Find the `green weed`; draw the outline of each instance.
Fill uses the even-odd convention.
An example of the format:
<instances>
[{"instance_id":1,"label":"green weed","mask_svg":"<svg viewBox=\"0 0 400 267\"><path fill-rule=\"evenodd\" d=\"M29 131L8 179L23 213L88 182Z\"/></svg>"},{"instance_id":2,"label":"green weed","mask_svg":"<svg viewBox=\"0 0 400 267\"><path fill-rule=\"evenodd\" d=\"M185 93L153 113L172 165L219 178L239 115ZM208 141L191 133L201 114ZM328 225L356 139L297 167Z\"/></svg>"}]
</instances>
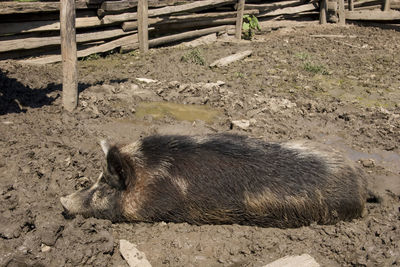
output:
<instances>
[{"instance_id":1,"label":"green weed","mask_svg":"<svg viewBox=\"0 0 400 267\"><path fill-rule=\"evenodd\" d=\"M100 55L96 53L92 54L91 54L87 56L80 59L82 61L88 61L100 59Z\"/></svg>"},{"instance_id":2,"label":"green weed","mask_svg":"<svg viewBox=\"0 0 400 267\"><path fill-rule=\"evenodd\" d=\"M310 59L310 55L304 52L299 52L301 53L297 53L296 56L297 57L302 60L305 60Z\"/></svg>"},{"instance_id":3,"label":"green weed","mask_svg":"<svg viewBox=\"0 0 400 267\"><path fill-rule=\"evenodd\" d=\"M329 73L323 65L318 65L311 62L305 62L303 66L304 70L305 70L312 73L317 74L319 73L324 75L328 75Z\"/></svg>"},{"instance_id":4,"label":"green weed","mask_svg":"<svg viewBox=\"0 0 400 267\"><path fill-rule=\"evenodd\" d=\"M243 34L243 38L247 40L251 40L254 36L256 31L258 30L259 31L261 30L258 19L253 15L244 15L243 18L243 23L242 28Z\"/></svg>"},{"instance_id":5,"label":"green weed","mask_svg":"<svg viewBox=\"0 0 400 267\"><path fill-rule=\"evenodd\" d=\"M181 59L182 62L192 63L198 65L205 65L206 63L203 55L201 50L197 48L196 48L189 51L182 56Z\"/></svg>"}]
</instances>

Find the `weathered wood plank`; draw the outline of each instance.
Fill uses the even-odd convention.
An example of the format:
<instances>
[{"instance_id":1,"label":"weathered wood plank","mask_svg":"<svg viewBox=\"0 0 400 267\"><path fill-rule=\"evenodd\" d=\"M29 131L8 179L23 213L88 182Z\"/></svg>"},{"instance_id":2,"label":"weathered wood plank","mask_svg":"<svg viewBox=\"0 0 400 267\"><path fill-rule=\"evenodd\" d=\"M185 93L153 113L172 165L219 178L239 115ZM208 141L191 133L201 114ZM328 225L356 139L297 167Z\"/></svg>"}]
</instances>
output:
<instances>
[{"instance_id":1,"label":"weathered wood plank","mask_svg":"<svg viewBox=\"0 0 400 267\"><path fill-rule=\"evenodd\" d=\"M256 4L245 4L245 10L250 9L257 9L261 12L262 11L268 11L280 8L283 8L293 6L297 6L302 2L298 0L290 0L288 1L280 1L268 3Z\"/></svg>"},{"instance_id":2,"label":"weathered wood plank","mask_svg":"<svg viewBox=\"0 0 400 267\"><path fill-rule=\"evenodd\" d=\"M186 29L192 30L196 29L200 27L211 27L223 25L235 25L236 23L236 18L224 18L222 19L210 19L199 21L193 21L174 23L162 24L156 25L157 27L157 32L162 32L167 34L171 32L171 30L188 30Z\"/></svg>"},{"instance_id":3,"label":"weathered wood plank","mask_svg":"<svg viewBox=\"0 0 400 267\"><path fill-rule=\"evenodd\" d=\"M206 19L217 19L228 18L232 18L236 17L237 13L237 11L233 11L229 12L216 12L206 13L196 14L184 15L174 16L162 17L162 22L158 23L160 24L171 23L176 23L184 21L198 21ZM259 14L259 11L255 9L251 10L246 10L245 9L244 14L252 15L256 15Z\"/></svg>"},{"instance_id":4,"label":"weathered wood plank","mask_svg":"<svg viewBox=\"0 0 400 267\"><path fill-rule=\"evenodd\" d=\"M62 71L63 75L62 84L62 92L63 90L62 100L64 109L71 112L77 107L78 101L78 82L77 59L77 51L75 27L75 0L60 0L60 16L61 28L60 32L61 36Z\"/></svg>"},{"instance_id":5,"label":"weathered wood plank","mask_svg":"<svg viewBox=\"0 0 400 267\"><path fill-rule=\"evenodd\" d=\"M349 11L353 11L354 9L354 0L348 0L348 9Z\"/></svg>"},{"instance_id":6,"label":"weathered wood plank","mask_svg":"<svg viewBox=\"0 0 400 267\"><path fill-rule=\"evenodd\" d=\"M389 11L391 9L390 4L390 0L384 0L383 11Z\"/></svg>"},{"instance_id":7,"label":"weathered wood plank","mask_svg":"<svg viewBox=\"0 0 400 267\"><path fill-rule=\"evenodd\" d=\"M191 41L184 42L181 44L179 44L179 46L188 47L196 47L202 45L208 45L217 41L217 37L216 33L211 33L213 34L206 35L195 39Z\"/></svg>"},{"instance_id":8,"label":"weathered wood plank","mask_svg":"<svg viewBox=\"0 0 400 267\"><path fill-rule=\"evenodd\" d=\"M0 2L0 15L10 14L23 13L49 12L60 11L60 2L20 2L8 1L6 2ZM87 9L89 8L84 0L77 0L75 4L76 9Z\"/></svg>"},{"instance_id":9,"label":"weathered wood plank","mask_svg":"<svg viewBox=\"0 0 400 267\"><path fill-rule=\"evenodd\" d=\"M0 38L0 52L6 52L16 50L20 50L35 49L40 47L56 45L60 45L61 41L60 36L43 37L14 35L6 38ZM77 34L76 39L77 43L90 42L100 40L106 40L112 38L129 34L121 29L117 28L108 29L99 31Z\"/></svg>"},{"instance_id":10,"label":"weathered wood plank","mask_svg":"<svg viewBox=\"0 0 400 267\"><path fill-rule=\"evenodd\" d=\"M37 21L50 20L59 21L59 11L53 11L55 12L50 12L42 13L44 12L30 13L17 13L2 15L0 15L0 23L10 23L19 22L17 23L26 22ZM87 17L96 16L96 10L94 9L83 9L81 10L76 10L76 18Z\"/></svg>"},{"instance_id":11,"label":"weathered wood plank","mask_svg":"<svg viewBox=\"0 0 400 267\"><path fill-rule=\"evenodd\" d=\"M400 12L398 11L392 10L388 11L372 10L361 10L359 11L347 11L345 12L347 21L348 20L360 20L379 21L400 20Z\"/></svg>"},{"instance_id":12,"label":"weathered wood plank","mask_svg":"<svg viewBox=\"0 0 400 267\"><path fill-rule=\"evenodd\" d=\"M124 10L133 8L137 6L138 0L122 0L120 1L104 1L101 6L105 11L122 11ZM199 0L148 0L148 6L152 8L169 6L186 4L189 3L194 2Z\"/></svg>"},{"instance_id":13,"label":"weathered wood plank","mask_svg":"<svg viewBox=\"0 0 400 267\"><path fill-rule=\"evenodd\" d=\"M235 35L236 39L240 40L241 39L242 31L243 20L244 10L245 0L238 0L237 14L236 21L236 31Z\"/></svg>"},{"instance_id":14,"label":"weathered wood plank","mask_svg":"<svg viewBox=\"0 0 400 267\"><path fill-rule=\"evenodd\" d=\"M221 67L225 66L234 62L245 58L251 55L252 54L252 50L245 50L247 51L243 51L217 60L210 64L210 67Z\"/></svg>"},{"instance_id":15,"label":"weathered wood plank","mask_svg":"<svg viewBox=\"0 0 400 267\"><path fill-rule=\"evenodd\" d=\"M367 6L356 7L353 11L368 10L379 10L383 7L382 6L380 3L379 5Z\"/></svg>"},{"instance_id":16,"label":"weathered wood plank","mask_svg":"<svg viewBox=\"0 0 400 267\"><path fill-rule=\"evenodd\" d=\"M105 1L101 4L100 8L104 10L105 11L121 11L134 8L137 7L138 1L139 0L122 0L120 1ZM179 4L193 2L194 0L189 1L187 0L149 0L148 2L148 6L151 7L162 7L179 3Z\"/></svg>"},{"instance_id":17,"label":"weathered wood plank","mask_svg":"<svg viewBox=\"0 0 400 267\"><path fill-rule=\"evenodd\" d=\"M57 21L51 20L53 21L38 21L30 22L8 23L0 23L0 35L4 35L29 32L60 30L60 23ZM231 3L234 3L234 0L205 0L178 6L171 6L162 8L154 9L148 11L148 16L152 17L171 14L181 12L197 11L213 7ZM100 20L98 17L85 17L76 19L76 28L80 28L93 27L113 24L131 20L137 20L137 13L126 13L118 15L107 15Z\"/></svg>"},{"instance_id":18,"label":"weathered wood plank","mask_svg":"<svg viewBox=\"0 0 400 267\"><path fill-rule=\"evenodd\" d=\"M89 49L82 50L77 53L78 58L84 57L96 53L100 53L109 51L119 47L127 47L130 49L136 49L139 47L138 38L138 34L132 34L95 47L87 48ZM167 36L149 40L149 47L159 46L160 45L201 36L206 35L211 33L222 32L226 30L226 26L219 26L205 29L186 32L178 34L172 35ZM40 65L59 62L61 61L61 56L59 55L50 56L41 58L24 60L20 60L19 63L23 64L27 64Z\"/></svg>"},{"instance_id":19,"label":"weathered wood plank","mask_svg":"<svg viewBox=\"0 0 400 267\"><path fill-rule=\"evenodd\" d=\"M233 4L236 0L203 0L177 6L170 6L154 9L148 11L148 17L154 17L166 15L183 12L190 12L199 11L213 7L229 4ZM111 23L124 21L135 20L137 19L137 14L135 11L130 13L126 13L118 15L106 15L102 20L103 23Z\"/></svg>"},{"instance_id":20,"label":"weathered wood plank","mask_svg":"<svg viewBox=\"0 0 400 267\"><path fill-rule=\"evenodd\" d=\"M305 4L293 7L287 7L266 12L267 13L259 12L261 13L257 16L260 18L263 17L274 16L283 15L287 15L299 13L309 11L317 10L317 5L314 3L308 3L310 4Z\"/></svg>"},{"instance_id":21,"label":"weathered wood plank","mask_svg":"<svg viewBox=\"0 0 400 267\"><path fill-rule=\"evenodd\" d=\"M60 30L60 22L56 20L50 20L48 21L38 21L26 22L4 23L0 23L0 35L4 35L29 32L49 31L53 31ZM76 28L82 28L100 26L105 24L96 17L84 17L82 18L76 18L76 23L75 21Z\"/></svg>"},{"instance_id":22,"label":"weathered wood plank","mask_svg":"<svg viewBox=\"0 0 400 267\"><path fill-rule=\"evenodd\" d=\"M219 27L208 28L206 29L190 31L182 33L166 36L157 38L150 40L149 41L149 47L154 47L165 44L172 43L179 41L198 37L206 35L213 33L221 32L225 32L227 31L229 26L217 26ZM121 47L121 51L124 52L128 52L134 50L138 48L138 44L134 44L132 45L126 45Z\"/></svg>"},{"instance_id":23,"label":"weathered wood plank","mask_svg":"<svg viewBox=\"0 0 400 267\"><path fill-rule=\"evenodd\" d=\"M161 8L149 10L149 17L153 17L158 16L170 14L182 12L192 12L199 11L210 8L211 7L215 7L230 4L232 4L236 2L235 0L204 0L202 1L197 1L192 3L175 6L169 6Z\"/></svg>"},{"instance_id":24,"label":"weathered wood plank","mask_svg":"<svg viewBox=\"0 0 400 267\"><path fill-rule=\"evenodd\" d=\"M155 17L159 16L168 15L181 12L192 12L210 8L211 7L232 3L234 3L234 0L207 0L176 6L169 6L167 7L148 10L148 17ZM137 15L136 11L131 13L126 13L118 15L106 15L102 20L103 23L107 24L125 21L137 20Z\"/></svg>"},{"instance_id":25,"label":"weathered wood plank","mask_svg":"<svg viewBox=\"0 0 400 267\"><path fill-rule=\"evenodd\" d=\"M132 8L137 7L138 3L138 0L130 0L126 1L125 0L121 1L104 1L99 8L105 11L121 11Z\"/></svg>"},{"instance_id":26,"label":"weathered wood plank","mask_svg":"<svg viewBox=\"0 0 400 267\"><path fill-rule=\"evenodd\" d=\"M149 47L148 38L148 5L147 0L139 0L137 13L138 11L138 29L139 43L139 47L141 52L145 52L148 51Z\"/></svg>"},{"instance_id":27,"label":"weathered wood plank","mask_svg":"<svg viewBox=\"0 0 400 267\"><path fill-rule=\"evenodd\" d=\"M321 0L320 13L319 20L321 25L322 24L326 24L327 22L327 0Z\"/></svg>"},{"instance_id":28,"label":"weathered wood plank","mask_svg":"<svg viewBox=\"0 0 400 267\"><path fill-rule=\"evenodd\" d=\"M170 43L182 40L188 39L205 35L218 32L226 31L226 26L219 26L215 27L198 30L190 31L182 33L167 36L161 37L155 39L149 40L149 46L152 47L158 46L163 44Z\"/></svg>"},{"instance_id":29,"label":"weathered wood plank","mask_svg":"<svg viewBox=\"0 0 400 267\"><path fill-rule=\"evenodd\" d=\"M338 0L339 4L338 12L339 22L338 20L339 25L345 25L345 13L344 0Z\"/></svg>"},{"instance_id":30,"label":"weathered wood plank","mask_svg":"<svg viewBox=\"0 0 400 267\"><path fill-rule=\"evenodd\" d=\"M148 23L153 26L158 27L162 25L182 23L193 23L194 26L200 26L197 22L209 21L212 22L208 25L217 25L217 24L210 21L222 21L229 22L225 24L230 24L233 20L223 20L226 18L235 18L238 12L234 11L232 12L216 12L200 14L196 14L176 16L149 18ZM127 31L136 30L138 25L137 26L137 21L127 21L122 24L122 30ZM245 10L243 14L251 14L256 15L260 12L257 10ZM201 23L201 26L207 25L208 24ZM219 25L223 25L225 23L220 23ZM184 26L180 28L185 28Z\"/></svg>"},{"instance_id":31,"label":"weathered wood plank","mask_svg":"<svg viewBox=\"0 0 400 267\"><path fill-rule=\"evenodd\" d=\"M88 48L77 52L77 57L80 58L85 57L92 54L99 53L107 52L119 47L130 44L137 43L138 47L138 37L136 33L106 43L98 46ZM61 61L61 55L54 55L40 58L23 60L18 61L23 64L27 64L40 65L59 62Z\"/></svg>"}]
</instances>

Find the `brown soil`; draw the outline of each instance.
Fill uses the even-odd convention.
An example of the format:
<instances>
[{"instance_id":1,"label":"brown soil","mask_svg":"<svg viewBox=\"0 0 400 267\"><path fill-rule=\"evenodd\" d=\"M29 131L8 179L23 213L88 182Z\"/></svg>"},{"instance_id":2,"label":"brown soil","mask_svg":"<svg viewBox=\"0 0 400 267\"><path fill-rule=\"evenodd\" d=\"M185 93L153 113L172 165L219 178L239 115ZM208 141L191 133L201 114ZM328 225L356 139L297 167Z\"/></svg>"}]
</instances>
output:
<instances>
[{"instance_id":1,"label":"brown soil","mask_svg":"<svg viewBox=\"0 0 400 267\"><path fill-rule=\"evenodd\" d=\"M61 110L61 66L30 67L11 62L0 62L0 265L17 266L31 265L58 266L127 266L119 252L119 239L127 239L143 251L153 266L261 266L286 255L309 253L323 266L400 266L400 31L352 26L342 28L329 26L276 31L257 36L253 42L233 43L217 43L200 49L207 64L223 56L247 49L253 49L253 56L224 68L213 69L181 60L190 48L167 48L155 49L144 55L139 54L111 55L101 59L79 62L79 77L80 101L78 110L70 115ZM366 216L360 219L328 226L313 225L296 229L259 228L234 225L214 225L196 226L185 224L163 223L113 224L107 220L76 218L69 221L63 217L59 197L91 184L98 176L103 155L97 141L106 137L127 142L151 133L200 133L231 131L272 140L310 139L337 147L362 166L369 175L371 188L380 193L383 203L368 203ZM250 126L246 131L231 125L231 120L250 119ZM343 34L347 38L316 38L314 34ZM137 81L138 76L160 81L148 84ZM161 109L150 102L177 103L163 104ZM194 108L175 104L198 104Z\"/></svg>"}]
</instances>

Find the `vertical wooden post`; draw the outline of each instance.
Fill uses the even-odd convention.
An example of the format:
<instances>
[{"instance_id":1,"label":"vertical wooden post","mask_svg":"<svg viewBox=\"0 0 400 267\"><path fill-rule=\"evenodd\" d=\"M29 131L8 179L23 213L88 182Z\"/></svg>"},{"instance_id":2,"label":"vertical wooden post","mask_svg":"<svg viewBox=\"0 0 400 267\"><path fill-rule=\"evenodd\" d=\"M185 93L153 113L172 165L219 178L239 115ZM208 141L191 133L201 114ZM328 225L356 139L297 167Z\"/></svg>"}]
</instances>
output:
<instances>
[{"instance_id":1,"label":"vertical wooden post","mask_svg":"<svg viewBox=\"0 0 400 267\"><path fill-rule=\"evenodd\" d=\"M78 101L78 85L77 62L77 47L76 42L75 19L76 16L75 11L75 0L61 0L60 5L60 26L61 42L62 64L63 79L62 82L63 97L62 98L63 106L66 110L71 112L77 107Z\"/></svg>"},{"instance_id":2,"label":"vertical wooden post","mask_svg":"<svg viewBox=\"0 0 400 267\"><path fill-rule=\"evenodd\" d=\"M242 33L243 17L244 10L245 0L239 0L237 8L236 28L236 30L235 35L236 39L240 40L241 38Z\"/></svg>"},{"instance_id":3,"label":"vertical wooden post","mask_svg":"<svg viewBox=\"0 0 400 267\"><path fill-rule=\"evenodd\" d=\"M348 7L349 11L354 11L354 0L348 0Z\"/></svg>"},{"instance_id":4,"label":"vertical wooden post","mask_svg":"<svg viewBox=\"0 0 400 267\"><path fill-rule=\"evenodd\" d=\"M139 0L138 3L137 11L138 17L138 30L139 44L139 48L141 52L145 52L148 51L149 47L148 38L148 0Z\"/></svg>"},{"instance_id":5,"label":"vertical wooden post","mask_svg":"<svg viewBox=\"0 0 400 267\"><path fill-rule=\"evenodd\" d=\"M344 0L339 0L339 6L338 10L339 22L338 20L339 25L345 25L345 15Z\"/></svg>"},{"instance_id":6,"label":"vertical wooden post","mask_svg":"<svg viewBox=\"0 0 400 267\"><path fill-rule=\"evenodd\" d=\"M320 15L319 20L320 18L320 24L326 24L327 22L327 0L320 0Z\"/></svg>"},{"instance_id":7,"label":"vertical wooden post","mask_svg":"<svg viewBox=\"0 0 400 267\"><path fill-rule=\"evenodd\" d=\"M383 12L384 11L389 11L390 9L390 0L384 0Z\"/></svg>"}]
</instances>

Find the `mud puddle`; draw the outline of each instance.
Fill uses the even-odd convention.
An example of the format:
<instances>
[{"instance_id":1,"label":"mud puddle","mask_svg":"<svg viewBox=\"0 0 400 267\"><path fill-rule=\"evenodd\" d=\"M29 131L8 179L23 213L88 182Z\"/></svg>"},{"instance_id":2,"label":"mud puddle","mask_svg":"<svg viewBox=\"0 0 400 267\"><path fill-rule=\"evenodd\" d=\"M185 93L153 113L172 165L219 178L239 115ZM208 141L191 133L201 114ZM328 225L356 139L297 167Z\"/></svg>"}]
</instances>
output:
<instances>
[{"instance_id":1,"label":"mud puddle","mask_svg":"<svg viewBox=\"0 0 400 267\"><path fill-rule=\"evenodd\" d=\"M201 105L191 104L191 105L166 102L145 102L139 104L135 115L139 118L143 118L146 116L151 115L155 119L160 119L166 116L169 116L177 120L182 121L194 121L199 120L203 121L207 123L211 123L217 120L220 115L219 111L205 105Z\"/></svg>"},{"instance_id":2,"label":"mud puddle","mask_svg":"<svg viewBox=\"0 0 400 267\"><path fill-rule=\"evenodd\" d=\"M400 174L400 155L396 153L391 151L379 150L375 150L374 153L369 153L355 150L345 144L344 140L340 137L334 136L324 138L324 143L332 146L338 149L347 155L347 157L353 161L368 160L372 160L375 164L383 167L390 171L395 173ZM399 178L399 185L400 183L400 176Z\"/></svg>"},{"instance_id":3,"label":"mud puddle","mask_svg":"<svg viewBox=\"0 0 400 267\"><path fill-rule=\"evenodd\" d=\"M400 195L400 155L392 151L388 151L377 149L372 153L363 152L352 149L350 146L346 145L343 139L339 137L334 136L324 138L324 143L330 145L335 148L346 154L349 159L353 161L359 161L365 167L369 168L377 166L385 169L390 172L383 175L374 175L372 186L375 191L381 193L385 193L386 191L390 191L396 195Z\"/></svg>"}]
</instances>

